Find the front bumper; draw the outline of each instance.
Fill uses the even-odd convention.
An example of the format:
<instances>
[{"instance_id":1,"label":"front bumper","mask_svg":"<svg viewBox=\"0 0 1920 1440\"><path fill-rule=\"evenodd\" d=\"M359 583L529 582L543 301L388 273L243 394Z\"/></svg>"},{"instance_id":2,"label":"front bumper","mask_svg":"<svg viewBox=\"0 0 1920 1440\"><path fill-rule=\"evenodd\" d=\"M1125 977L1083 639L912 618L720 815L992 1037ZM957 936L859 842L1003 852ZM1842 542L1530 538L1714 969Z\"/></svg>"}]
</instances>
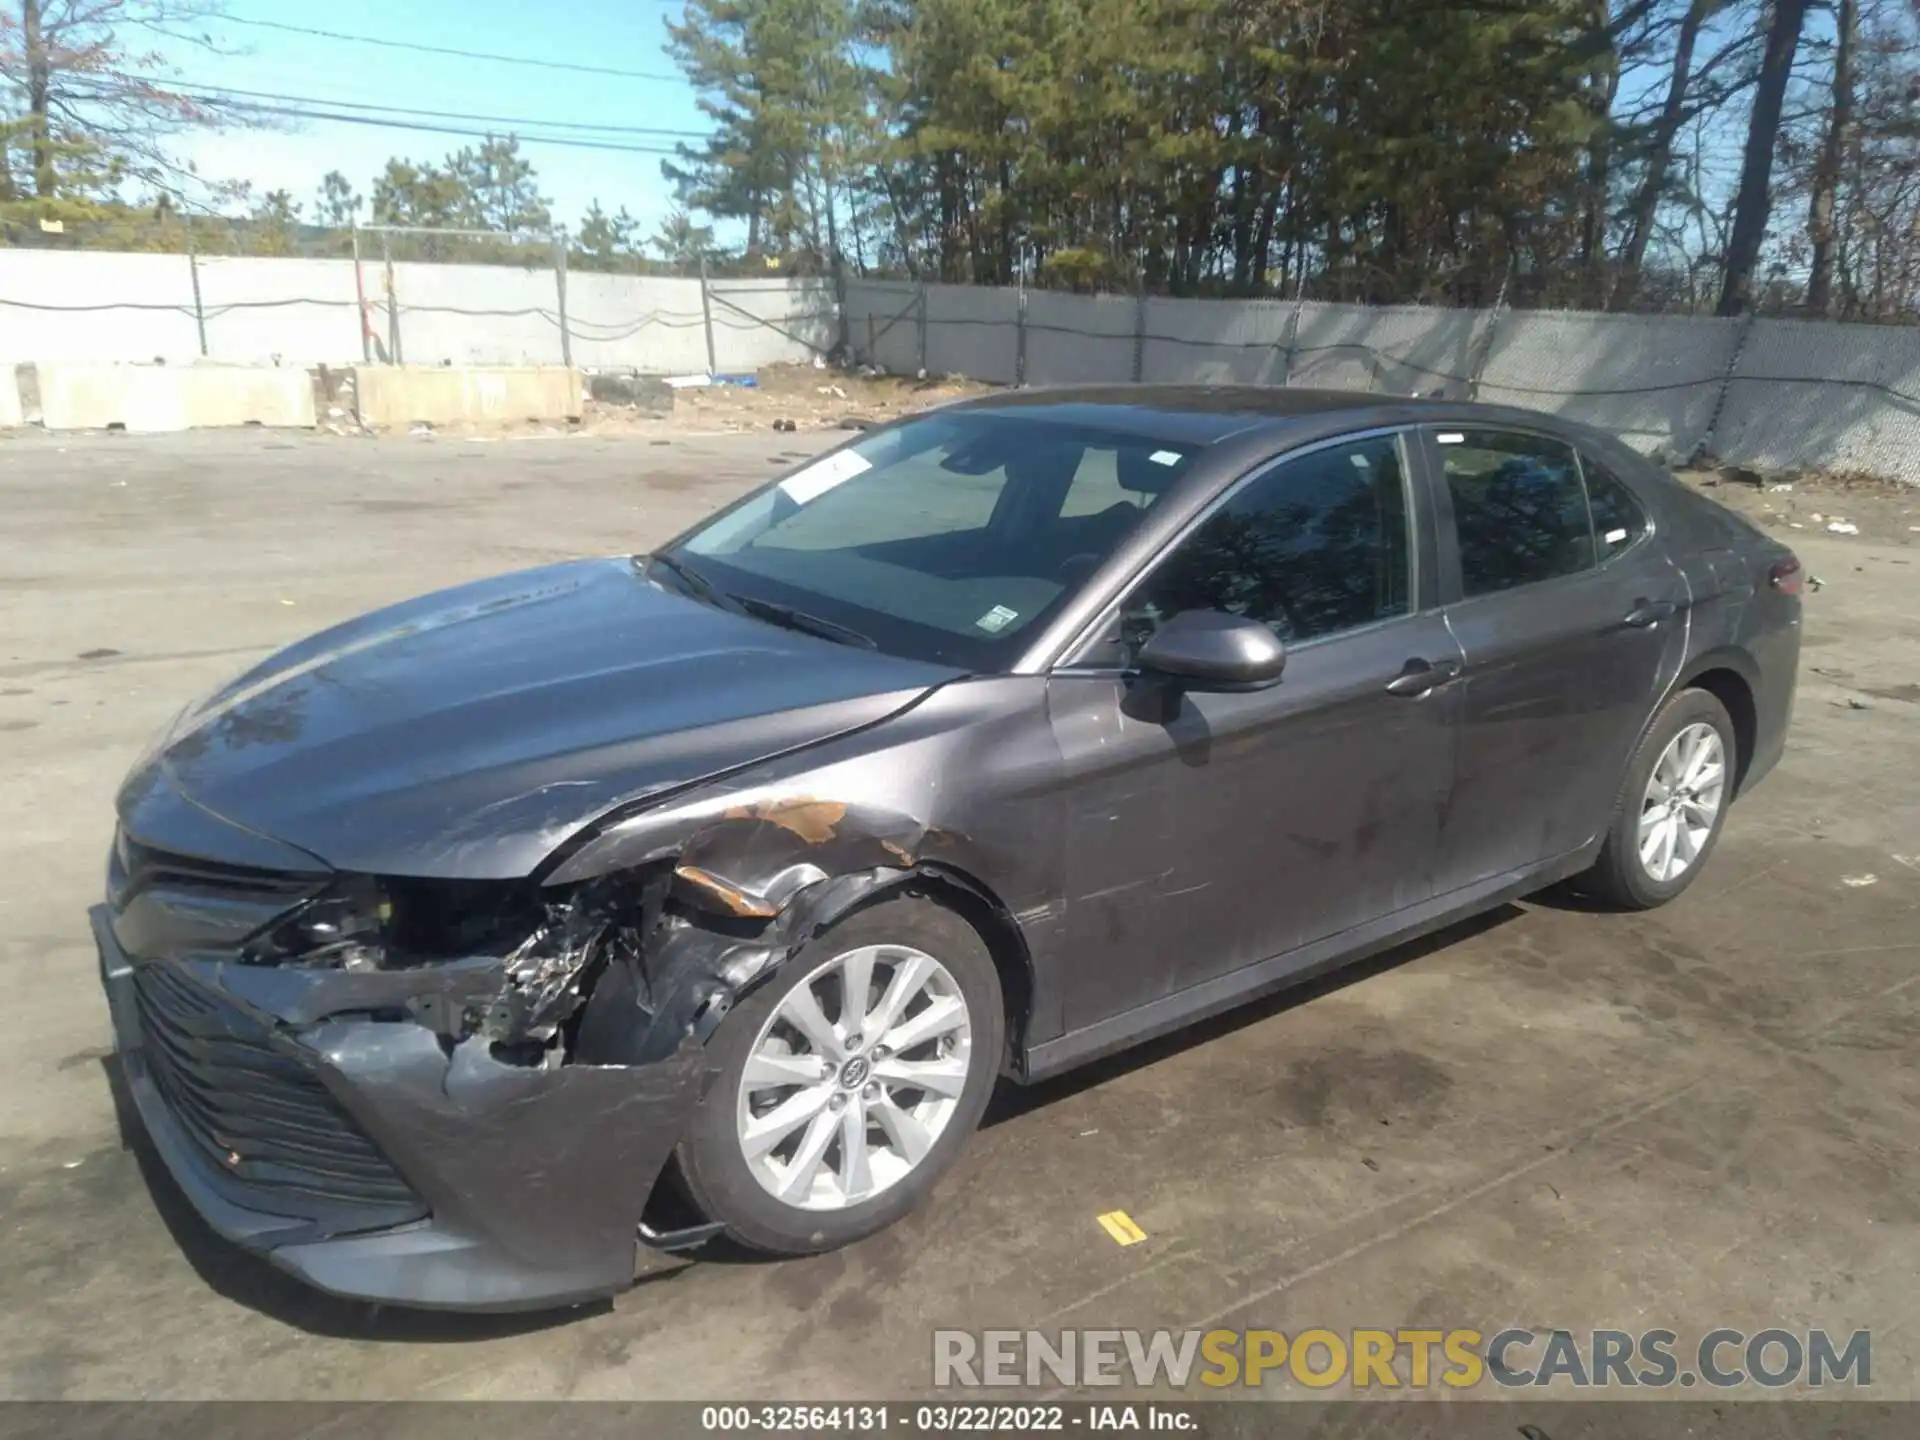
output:
<instances>
[{"instance_id":1,"label":"front bumper","mask_svg":"<svg viewBox=\"0 0 1920 1440\"><path fill-rule=\"evenodd\" d=\"M355 1299L420 1307L492 1311L556 1307L618 1292L637 1276L642 1212L706 1080L705 1051L691 1039L665 1061L635 1067L572 1065L548 1069L501 1063L478 1038L444 1048L435 1032L409 1018L338 1017L303 1023L307 976L211 959L132 960L123 952L103 905L90 912L116 1041L132 1100L166 1168L213 1230L322 1290ZM240 1089L258 1101L241 1112L223 1101L218 1069L235 1046L244 1047ZM300 1088L297 1106L251 1088L277 1066ZM178 1025L153 1011L155 992L189 1015ZM333 1130L315 1129L312 1115L334 1102ZM287 1134L274 1118L290 1113L306 1127ZM292 1156L291 1170L269 1163Z\"/></svg>"}]
</instances>

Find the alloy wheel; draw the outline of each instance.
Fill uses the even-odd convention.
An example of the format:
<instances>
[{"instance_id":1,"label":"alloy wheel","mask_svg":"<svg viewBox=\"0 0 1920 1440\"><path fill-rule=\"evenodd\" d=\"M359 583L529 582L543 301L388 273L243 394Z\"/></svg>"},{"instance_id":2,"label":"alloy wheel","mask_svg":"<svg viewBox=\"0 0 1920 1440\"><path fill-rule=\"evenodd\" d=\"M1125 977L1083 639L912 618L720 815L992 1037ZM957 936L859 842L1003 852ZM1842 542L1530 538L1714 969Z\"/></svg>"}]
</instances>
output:
<instances>
[{"instance_id":1,"label":"alloy wheel","mask_svg":"<svg viewBox=\"0 0 1920 1440\"><path fill-rule=\"evenodd\" d=\"M1725 747L1718 731L1710 724L1695 721L1678 731L1664 748L1648 779L1637 832L1640 863L1651 880L1668 884L1687 872L1698 858L1711 835L1723 803L1726 779Z\"/></svg>"},{"instance_id":2,"label":"alloy wheel","mask_svg":"<svg viewBox=\"0 0 1920 1440\"><path fill-rule=\"evenodd\" d=\"M959 985L938 959L906 945L861 946L831 958L794 985L761 1028L744 1067L736 1104L736 1136L755 1181L781 1202L806 1210L837 1210L869 1200L908 1176L932 1149L957 1109L972 1064L971 1017Z\"/></svg>"}]
</instances>

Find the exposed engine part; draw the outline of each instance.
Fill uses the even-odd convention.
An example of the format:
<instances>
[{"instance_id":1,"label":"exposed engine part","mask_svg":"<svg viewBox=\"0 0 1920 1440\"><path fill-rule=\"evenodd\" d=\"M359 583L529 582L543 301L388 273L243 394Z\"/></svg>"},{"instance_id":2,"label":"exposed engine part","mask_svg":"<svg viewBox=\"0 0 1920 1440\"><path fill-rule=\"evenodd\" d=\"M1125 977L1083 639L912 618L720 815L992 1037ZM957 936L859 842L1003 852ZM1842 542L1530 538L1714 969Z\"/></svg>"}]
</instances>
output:
<instances>
[{"instance_id":1,"label":"exposed engine part","mask_svg":"<svg viewBox=\"0 0 1920 1440\"><path fill-rule=\"evenodd\" d=\"M667 860L568 886L543 889L529 882L447 882L346 877L254 939L243 957L244 965L304 973L327 971L325 1013L404 1014L434 1033L447 1050L479 1042L501 1063L517 1067L637 1065L665 1059L690 1038L703 1043L741 996L839 916L879 892L914 880L922 849L939 846L939 834L825 802L798 800L729 811Z\"/></svg>"}]
</instances>

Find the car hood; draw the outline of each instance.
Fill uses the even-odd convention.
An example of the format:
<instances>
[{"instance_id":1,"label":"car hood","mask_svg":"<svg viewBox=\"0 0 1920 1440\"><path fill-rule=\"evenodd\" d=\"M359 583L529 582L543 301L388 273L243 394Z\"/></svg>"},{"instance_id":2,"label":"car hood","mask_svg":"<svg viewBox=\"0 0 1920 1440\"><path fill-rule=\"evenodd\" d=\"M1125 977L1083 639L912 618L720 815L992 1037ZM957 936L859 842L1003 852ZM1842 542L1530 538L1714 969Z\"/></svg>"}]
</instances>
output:
<instances>
[{"instance_id":1,"label":"car hood","mask_svg":"<svg viewBox=\"0 0 1920 1440\"><path fill-rule=\"evenodd\" d=\"M244 864L291 847L338 869L385 874L503 878L527 874L567 838L608 810L882 720L961 672L869 652L786 630L660 590L623 558L566 563L468 585L368 615L291 646L180 715L129 777L118 798L123 829L148 845Z\"/></svg>"}]
</instances>

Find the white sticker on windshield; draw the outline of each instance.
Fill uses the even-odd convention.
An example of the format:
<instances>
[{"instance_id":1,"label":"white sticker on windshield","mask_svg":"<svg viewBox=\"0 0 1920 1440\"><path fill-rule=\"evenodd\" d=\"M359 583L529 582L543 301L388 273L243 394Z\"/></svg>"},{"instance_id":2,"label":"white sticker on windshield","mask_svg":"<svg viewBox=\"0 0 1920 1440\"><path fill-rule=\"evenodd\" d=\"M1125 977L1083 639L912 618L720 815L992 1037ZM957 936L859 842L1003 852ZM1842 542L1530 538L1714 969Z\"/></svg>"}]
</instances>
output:
<instances>
[{"instance_id":1,"label":"white sticker on windshield","mask_svg":"<svg viewBox=\"0 0 1920 1440\"><path fill-rule=\"evenodd\" d=\"M1172 466L1178 464L1183 457L1180 453L1169 450L1157 450L1150 455L1150 461L1163 466Z\"/></svg>"},{"instance_id":2,"label":"white sticker on windshield","mask_svg":"<svg viewBox=\"0 0 1920 1440\"><path fill-rule=\"evenodd\" d=\"M831 455L800 470L780 483L780 489L798 504L803 505L859 474L872 468L871 463L853 450L844 450Z\"/></svg>"},{"instance_id":3,"label":"white sticker on windshield","mask_svg":"<svg viewBox=\"0 0 1920 1440\"><path fill-rule=\"evenodd\" d=\"M1627 538L1628 532L1624 527L1607 532L1604 538L1605 543L1609 545L1617 544Z\"/></svg>"},{"instance_id":4,"label":"white sticker on windshield","mask_svg":"<svg viewBox=\"0 0 1920 1440\"><path fill-rule=\"evenodd\" d=\"M1438 443L1444 445L1454 445L1464 443L1465 437L1463 433L1455 432L1440 433L1436 438Z\"/></svg>"},{"instance_id":5,"label":"white sticker on windshield","mask_svg":"<svg viewBox=\"0 0 1920 1440\"><path fill-rule=\"evenodd\" d=\"M1019 612L1003 605L996 605L975 622L977 627L992 633L997 633L1017 617Z\"/></svg>"}]
</instances>

